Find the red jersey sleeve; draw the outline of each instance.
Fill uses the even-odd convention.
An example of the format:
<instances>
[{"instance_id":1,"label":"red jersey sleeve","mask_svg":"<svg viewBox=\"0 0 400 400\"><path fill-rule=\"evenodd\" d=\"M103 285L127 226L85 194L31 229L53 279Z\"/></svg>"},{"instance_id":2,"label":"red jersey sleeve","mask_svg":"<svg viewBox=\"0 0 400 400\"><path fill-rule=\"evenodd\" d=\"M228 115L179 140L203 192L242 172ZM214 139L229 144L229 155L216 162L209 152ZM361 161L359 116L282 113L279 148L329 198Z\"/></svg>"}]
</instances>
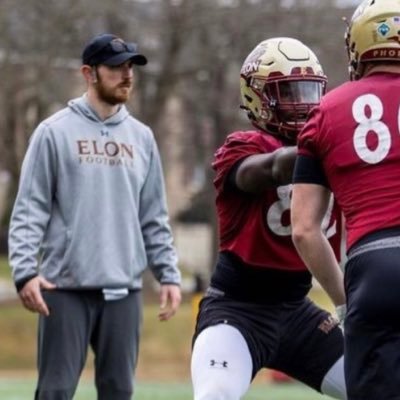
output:
<instances>
[{"instance_id":1,"label":"red jersey sleeve","mask_svg":"<svg viewBox=\"0 0 400 400\"><path fill-rule=\"evenodd\" d=\"M218 191L222 190L225 180L231 169L236 163L251 155L257 154L261 154L274 149L266 141L262 141L260 135L255 132L234 132L228 136L223 146L219 148L215 154L213 165L212 163L213 168L216 172L214 183L217 190Z\"/></svg>"},{"instance_id":2,"label":"red jersey sleeve","mask_svg":"<svg viewBox=\"0 0 400 400\"><path fill-rule=\"evenodd\" d=\"M313 157L318 159L318 147L317 143L318 139L318 135L321 131L322 127L322 115L320 107L316 107L311 110L306 123L303 129L300 133L298 137L298 154Z\"/></svg>"}]
</instances>

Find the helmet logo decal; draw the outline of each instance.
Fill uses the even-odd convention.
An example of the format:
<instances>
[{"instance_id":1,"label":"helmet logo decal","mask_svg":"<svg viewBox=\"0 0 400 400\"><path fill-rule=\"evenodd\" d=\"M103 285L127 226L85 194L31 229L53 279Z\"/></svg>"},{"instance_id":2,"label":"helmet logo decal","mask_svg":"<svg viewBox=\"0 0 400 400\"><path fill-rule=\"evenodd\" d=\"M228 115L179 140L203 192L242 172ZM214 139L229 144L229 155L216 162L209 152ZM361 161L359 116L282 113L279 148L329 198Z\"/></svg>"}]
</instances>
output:
<instances>
[{"instance_id":1,"label":"helmet logo decal","mask_svg":"<svg viewBox=\"0 0 400 400\"><path fill-rule=\"evenodd\" d=\"M400 49L376 49L365 53L366 55L372 59L399 59L400 57Z\"/></svg>"},{"instance_id":2,"label":"helmet logo decal","mask_svg":"<svg viewBox=\"0 0 400 400\"><path fill-rule=\"evenodd\" d=\"M385 23L383 23L379 25L377 29L378 33L382 36L386 36L390 30L390 27Z\"/></svg>"},{"instance_id":3,"label":"helmet logo decal","mask_svg":"<svg viewBox=\"0 0 400 400\"><path fill-rule=\"evenodd\" d=\"M241 74L247 76L247 75L258 71L262 60L261 59L262 57L265 53L268 46L265 43L264 45L260 45L248 56L243 65L241 70Z\"/></svg>"},{"instance_id":4,"label":"helmet logo decal","mask_svg":"<svg viewBox=\"0 0 400 400\"><path fill-rule=\"evenodd\" d=\"M261 60L256 60L258 61L252 61L248 62L243 65L241 70L241 74L247 76L247 75L258 71Z\"/></svg>"}]
</instances>

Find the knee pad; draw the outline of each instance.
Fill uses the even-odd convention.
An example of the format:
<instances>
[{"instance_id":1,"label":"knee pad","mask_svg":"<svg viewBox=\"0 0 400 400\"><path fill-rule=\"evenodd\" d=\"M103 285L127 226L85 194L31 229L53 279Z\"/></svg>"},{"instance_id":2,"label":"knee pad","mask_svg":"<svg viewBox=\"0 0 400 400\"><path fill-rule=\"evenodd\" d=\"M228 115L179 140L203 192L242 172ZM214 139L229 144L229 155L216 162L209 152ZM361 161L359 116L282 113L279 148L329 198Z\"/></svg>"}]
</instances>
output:
<instances>
[{"instance_id":1,"label":"knee pad","mask_svg":"<svg viewBox=\"0 0 400 400\"><path fill-rule=\"evenodd\" d=\"M200 333L195 342L192 355L191 366L192 380L195 400L239 400L246 392L250 386L252 375L252 359L246 342L241 333L235 328L226 324L219 324L205 329Z\"/></svg>"}]
</instances>

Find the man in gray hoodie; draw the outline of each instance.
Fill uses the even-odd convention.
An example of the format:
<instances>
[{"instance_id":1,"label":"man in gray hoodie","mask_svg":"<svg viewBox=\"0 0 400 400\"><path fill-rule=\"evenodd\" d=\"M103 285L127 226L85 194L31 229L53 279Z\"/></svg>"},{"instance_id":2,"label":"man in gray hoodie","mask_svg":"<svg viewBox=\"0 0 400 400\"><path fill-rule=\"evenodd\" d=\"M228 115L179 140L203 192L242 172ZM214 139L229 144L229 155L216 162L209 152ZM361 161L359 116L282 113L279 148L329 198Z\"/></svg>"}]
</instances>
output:
<instances>
[{"instance_id":1,"label":"man in gray hoodie","mask_svg":"<svg viewBox=\"0 0 400 400\"><path fill-rule=\"evenodd\" d=\"M42 122L33 133L22 167L19 188L11 218L9 236L9 259L16 287L23 304L28 310L39 313L38 367L39 375L35 400L72 400L90 345L95 353L95 379L99 400L128 400L132 397L134 372L137 360L142 311L141 301L142 273L148 265L161 286L159 320L165 321L174 315L181 301L180 276L168 216L163 177L158 149L151 129L130 115L124 105L130 96L133 84L133 65L146 65L147 58L139 53L135 44L126 42L114 35L102 34L92 39L83 50L81 72L89 87L82 97L70 101L67 107Z\"/></svg>"}]
</instances>

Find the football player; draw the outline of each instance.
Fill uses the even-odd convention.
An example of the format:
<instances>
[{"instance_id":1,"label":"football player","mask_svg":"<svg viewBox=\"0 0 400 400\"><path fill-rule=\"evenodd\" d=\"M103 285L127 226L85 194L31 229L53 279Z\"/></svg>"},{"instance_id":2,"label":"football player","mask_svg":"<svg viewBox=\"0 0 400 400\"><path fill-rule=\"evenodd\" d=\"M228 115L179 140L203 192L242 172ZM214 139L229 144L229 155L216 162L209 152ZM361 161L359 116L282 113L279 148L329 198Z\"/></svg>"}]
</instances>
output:
<instances>
[{"instance_id":1,"label":"football player","mask_svg":"<svg viewBox=\"0 0 400 400\"><path fill-rule=\"evenodd\" d=\"M223 146L216 152L213 164L216 174L214 182L217 194L216 203L219 227L219 255L209 288L201 302L193 342L191 369L195 400L238 400L245 394L258 371L265 367L280 371L306 384L317 391L338 399L346 399L343 366L343 335L336 319L309 300L307 295L311 287L311 275L297 253L291 239L290 212L291 180L296 153L296 138L310 110L317 105L326 88L327 79L315 54L298 40L282 37L263 41L249 54L241 70L240 83L242 106L253 126L251 130L234 132L228 136ZM340 212L332 199L322 226L329 241L339 255L341 223Z\"/></svg>"},{"instance_id":2,"label":"football player","mask_svg":"<svg viewBox=\"0 0 400 400\"><path fill-rule=\"evenodd\" d=\"M400 325L399 321L400 299L398 290L400 283L400 89L400 0L365 0L356 10L346 32L346 42L349 59L350 81L327 94L313 111L298 141L299 153L296 166L292 208L293 239L302 257L315 276L333 299L342 295L343 283L334 279L339 273L339 266L332 254L332 250L322 235L320 225L332 191L343 211L346 222L348 260L345 267L345 284L347 303L347 312L345 320L345 372L349 400L400 399Z\"/></svg>"}]
</instances>

